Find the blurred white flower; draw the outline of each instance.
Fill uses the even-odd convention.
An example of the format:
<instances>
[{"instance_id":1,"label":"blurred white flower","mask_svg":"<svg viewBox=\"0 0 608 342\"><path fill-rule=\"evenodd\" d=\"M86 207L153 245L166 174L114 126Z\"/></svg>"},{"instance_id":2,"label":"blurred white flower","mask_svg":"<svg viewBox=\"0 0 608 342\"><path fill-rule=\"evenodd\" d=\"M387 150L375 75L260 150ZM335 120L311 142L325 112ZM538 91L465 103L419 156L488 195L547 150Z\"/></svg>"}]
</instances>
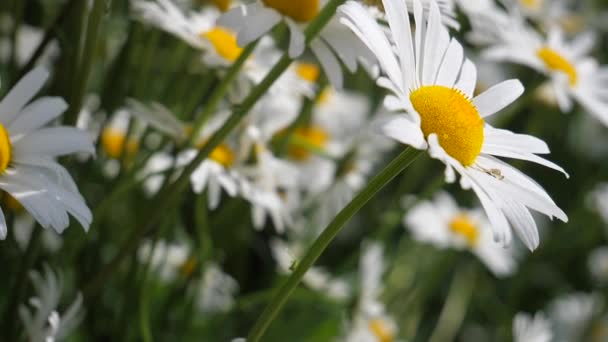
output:
<instances>
[{"instance_id":1,"label":"blurred white flower","mask_svg":"<svg viewBox=\"0 0 608 342\"><path fill-rule=\"evenodd\" d=\"M517 269L513 248L505 248L493 240L490 225L481 209L466 209L458 207L455 201L446 193L441 192L436 194L433 201L423 201L410 209L404 217L403 222L415 239L421 242L429 243L441 249L452 248L459 250L469 250L479 258L495 275L500 277L512 274Z\"/></svg>"},{"instance_id":2,"label":"blurred white flower","mask_svg":"<svg viewBox=\"0 0 608 342\"><path fill-rule=\"evenodd\" d=\"M566 221L567 217L539 184L495 156L528 160L564 172L561 167L536 155L550 153L547 145L541 140L529 135L515 134L508 130L496 129L485 123L484 118L496 113L518 98L523 92L523 85L517 80L507 80L474 97L473 93L476 83L476 69L473 63L463 55L463 47L451 37L441 23L438 6L431 0L429 20L424 24L420 2L414 0L415 35L411 32L409 18L404 3L398 0L385 0L384 4L399 59L395 56L393 47L386 37L385 33L361 5L353 1L341 6L344 24L350 27L375 53L386 76L378 79L378 84L388 89L393 94L386 97L384 104L389 110L406 112L386 121L382 129L385 135L417 149L428 149L430 156L443 162L446 166L446 182L456 181L456 172L460 173L460 186L465 189L472 189L480 200L492 224L495 239L506 245L510 243L513 229L528 248L534 250L539 244L538 230L529 209Z\"/></svg>"},{"instance_id":3,"label":"blurred white flower","mask_svg":"<svg viewBox=\"0 0 608 342\"><path fill-rule=\"evenodd\" d=\"M594 189L589 194L587 199L588 205L598 213L602 218L605 223L608 223L608 183L601 183L596 185Z\"/></svg>"},{"instance_id":4,"label":"blurred white flower","mask_svg":"<svg viewBox=\"0 0 608 342\"><path fill-rule=\"evenodd\" d=\"M331 298L338 300L345 300L349 295L351 289L347 282L342 279L333 276L329 271L322 267L318 266L311 266L302 279L303 283L312 289L318 291ZM295 240L288 243L280 239L276 238L270 241L270 248L274 258L277 263L278 271L283 274L289 274L297 264L299 258L303 256L305 246L302 241Z\"/></svg>"},{"instance_id":5,"label":"blurred white flower","mask_svg":"<svg viewBox=\"0 0 608 342\"><path fill-rule=\"evenodd\" d=\"M151 241L147 241L142 244L137 253L138 261L143 264L149 263L150 267L159 275L160 279L167 282L175 280L179 276L188 276L194 271L195 261L190 259L190 247L185 243L170 243L160 240L155 243Z\"/></svg>"},{"instance_id":6,"label":"blurred white flower","mask_svg":"<svg viewBox=\"0 0 608 342\"><path fill-rule=\"evenodd\" d=\"M360 292L356 309L352 321L346 326L347 334L342 340L346 342L378 342L376 341L391 342L396 341L396 336L398 329L397 325L393 318L385 312L385 307L379 298L383 289L383 282L382 280L385 269L382 244L375 242L368 242L363 248L359 266L360 288Z\"/></svg>"},{"instance_id":7,"label":"blurred white flower","mask_svg":"<svg viewBox=\"0 0 608 342\"><path fill-rule=\"evenodd\" d=\"M585 333L590 326L591 321L603 308L604 301L601 295L593 293L589 294L585 293L573 293L559 297L552 302L549 309L550 318L554 322L553 327L556 338L556 342L564 342L581 341Z\"/></svg>"},{"instance_id":8,"label":"blurred white flower","mask_svg":"<svg viewBox=\"0 0 608 342\"><path fill-rule=\"evenodd\" d=\"M44 127L50 122L59 117L67 109L67 103L60 97L43 97L30 102L43 85L50 74L43 68L39 67L26 74L7 94L0 103L0 187L16 200L45 228L52 228L60 234L70 224L69 213L87 230L92 220L92 215L70 174L63 166L56 162L55 158L76 153L94 154L95 150L88 134L75 128L66 126ZM4 214L0 211L0 239L5 239L7 232Z\"/></svg>"},{"instance_id":9,"label":"blurred white flower","mask_svg":"<svg viewBox=\"0 0 608 342\"><path fill-rule=\"evenodd\" d=\"M513 321L513 342L548 342L552 341L553 335L551 328L551 323L544 313L539 312L532 316L526 313L520 312L515 317Z\"/></svg>"},{"instance_id":10,"label":"blurred white flower","mask_svg":"<svg viewBox=\"0 0 608 342\"><path fill-rule=\"evenodd\" d=\"M234 298L239 289L238 283L229 275L223 272L219 266L213 263L207 263L205 266L202 282L198 291L197 298L197 303L200 310L206 313L214 313L225 312L231 309L235 302Z\"/></svg>"},{"instance_id":11,"label":"blurred white flower","mask_svg":"<svg viewBox=\"0 0 608 342\"><path fill-rule=\"evenodd\" d=\"M62 281L49 267L45 265L43 274L33 271L30 272L30 278L37 295L29 299L29 306L23 305L19 306L19 315L23 323L28 340L34 342L56 342L65 340L74 329L79 325L83 318L84 314L84 310L82 307L82 297L79 293L73 303L61 314L57 312L63 289Z\"/></svg>"},{"instance_id":12,"label":"blurred white flower","mask_svg":"<svg viewBox=\"0 0 608 342\"><path fill-rule=\"evenodd\" d=\"M551 27L546 38L537 32L522 19L515 18L509 21L508 29L491 30L498 36L482 53L484 57L496 61L507 61L528 66L546 75L549 79L558 106L564 112L572 111L574 99L587 111L608 127L608 105L606 87L608 83L608 68L600 66L596 60L588 55L595 42L595 34L591 32L581 33L571 40L566 40L563 30L556 26Z\"/></svg>"},{"instance_id":13,"label":"blurred white flower","mask_svg":"<svg viewBox=\"0 0 608 342\"><path fill-rule=\"evenodd\" d=\"M608 246L603 246L595 249L590 253L587 262L589 270L593 278L600 284L604 285L608 284Z\"/></svg>"}]
</instances>

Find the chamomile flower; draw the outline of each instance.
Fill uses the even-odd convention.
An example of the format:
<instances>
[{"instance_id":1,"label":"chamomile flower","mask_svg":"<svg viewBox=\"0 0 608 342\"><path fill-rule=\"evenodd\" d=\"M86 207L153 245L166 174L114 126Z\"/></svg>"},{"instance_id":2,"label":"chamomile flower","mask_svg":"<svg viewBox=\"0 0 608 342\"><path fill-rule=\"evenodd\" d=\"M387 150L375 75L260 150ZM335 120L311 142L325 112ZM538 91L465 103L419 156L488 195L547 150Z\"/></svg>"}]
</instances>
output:
<instances>
[{"instance_id":1,"label":"chamomile flower","mask_svg":"<svg viewBox=\"0 0 608 342\"><path fill-rule=\"evenodd\" d=\"M398 329L396 322L385 310L384 304L378 299L383 289L382 282L382 278L385 270L382 244L375 242L371 242L365 246L361 256L359 267L360 283L360 293L352 322L347 326L348 332L343 340L347 342L373 342L377 341L390 342L397 341L396 336Z\"/></svg>"},{"instance_id":2,"label":"chamomile flower","mask_svg":"<svg viewBox=\"0 0 608 342\"><path fill-rule=\"evenodd\" d=\"M69 226L70 220L68 214L72 216L87 230L92 220L92 215L72 178L67 170L57 162L54 158L75 153L83 153L94 154L94 148L88 134L75 128L66 126L44 127L49 123L60 116L68 107L63 99L54 97L43 97L30 102L34 96L42 87L49 75L44 68L36 68L24 76L8 93L0 102L0 187L15 199L45 228L52 228L59 233ZM7 232L4 215L0 212L0 238L5 239Z\"/></svg>"},{"instance_id":3,"label":"chamomile flower","mask_svg":"<svg viewBox=\"0 0 608 342\"><path fill-rule=\"evenodd\" d=\"M270 217L275 228L279 232L283 232L286 226L292 225L292 218L289 207L282 197L282 193L290 191L297 191L297 176L298 170L295 166L288 162L280 159L273 155L260 141L254 145L254 164L243 166L240 171L245 181L241 183L240 191L243 197L251 203L252 207L252 212L253 224L255 228L260 229L264 227L267 215Z\"/></svg>"},{"instance_id":4,"label":"chamomile flower","mask_svg":"<svg viewBox=\"0 0 608 342\"><path fill-rule=\"evenodd\" d=\"M535 249L539 243L538 229L529 209L566 221L566 215L537 183L508 164L498 160L495 156L528 160L563 172L562 168L536 155L550 152L543 141L534 137L491 127L483 119L502 109L522 94L523 88L518 80L505 81L474 97L473 93L476 83L476 69L473 63L463 55L463 49L459 42L451 38L441 22L437 5L432 2L427 23L423 23L422 8L418 1L414 1L413 9L416 26L415 35L411 32L409 18L404 3L398 0L385 0L384 4L395 48L390 44L384 32L362 6L352 0L340 8L343 23L350 27L375 54L386 76L378 79L378 84L388 89L392 94L385 99L385 106L392 110L406 112L387 121L381 129L386 136L418 149L428 149L430 156L446 164L446 181L453 182L456 178L456 171L461 175L460 183L463 188L472 190L476 193L492 224L495 239L506 245L512 240L512 227L529 249Z\"/></svg>"},{"instance_id":5,"label":"chamomile flower","mask_svg":"<svg viewBox=\"0 0 608 342\"><path fill-rule=\"evenodd\" d=\"M136 18L145 23L155 26L175 36L195 48L202 50L205 54L204 61L211 65L229 65L237 59L243 50L237 45L234 33L227 28L214 25L221 12L217 8L207 7L198 12L190 11L186 13L170 0L156 0L152 1L132 0L133 8Z\"/></svg>"},{"instance_id":6,"label":"chamomile flower","mask_svg":"<svg viewBox=\"0 0 608 342\"><path fill-rule=\"evenodd\" d=\"M602 218L605 223L608 223L608 183L602 183L597 185L596 185L594 190L588 195L587 201L590 207L595 210Z\"/></svg>"},{"instance_id":7,"label":"chamomile flower","mask_svg":"<svg viewBox=\"0 0 608 342\"><path fill-rule=\"evenodd\" d=\"M551 328L551 322L542 312L538 312L534 316L524 313L518 313L513 320L513 342L548 342L552 341L553 335Z\"/></svg>"},{"instance_id":8,"label":"chamomile flower","mask_svg":"<svg viewBox=\"0 0 608 342\"><path fill-rule=\"evenodd\" d=\"M223 271L218 264L210 262L205 265L202 281L197 293L197 306L203 313L219 313L228 311L235 305L235 297L239 290L238 282L231 276Z\"/></svg>"},{"instance_id":9,"label":"chamomile flower","mask_svg":"<svg viewBox=\"0 0 608 342\"><path fill-rule=\"evenodd\" d=\"M191 251L189 247L186 243L168 242L162 240L155 242L147 241L142 244L137 253L138 261L143 264L149 264L152 269L157 273L161 280L167 282L175 280L178 276L187 277L193 272L196 264L194 260L190 258Z\"/></svg>"},{"instance_id":10,"label":"chamomile flower","mask_svg":"<svg viewBox=\"0 0 608 342\"><path fill-rule=\"evenodd\" d=\"M404 217L403 222L416 240L425 243L429 243L441 249L450 248L461 250L469 250L497 276L505 276L513 273L517 266L514 259L513 250L504 248L493 240L491 228L482 210L478 209L471 210L458 207L455 201L446 193L438 193L432 201L424 201L411 208Z\"/></svg>"},{"instance_id":11,"label":"chamomile flower","mask_svg":"<svg viewBox=\"0 0 608 342\"><path fill-rule=\"evenodd\" d=\"M46 265L43 274L35 271L30 272L30 278L37 295L29 299L29 306L21 305L19 309L19 316L25 328L25 331L29 341L44 342L52 342L65 340L75 328L81 322L84 315L84 310L82 307L82 296L79 294L71 305L60 315L58 309L63 289L61 278Z\"/></svg>"},{"instance_id":12,"label":"chamomile flower","mask_svg":"<svg viewBox=\"0 0 608 342\"><path fill-rule=\"evenodd\" d=\"M298 58L306 49L304 30L307 24L315 18L320 10L325 4L327 0L304 0L300 1L282 0L257 0L250 4L245 4L235 7L220 17L218 24L230 28L237 33L238 45L243 46L269 33L271 29L280 23L285 22L289 28L290 38L288 49L289 57ZM359 63L371 71L375 62L369 51L354 35L336 22L331 20L317 37L311 42L310 47L324 69L331 83L340 88L342 84L342 73L339 59L353 73L357 68Z\"/></svg>"},{"instance_id":13,"label":"chamomile flower","mask_svg":"<svg viewBox=\"0 0 608 342\"><path fill-rule=\"evenodd\" d=\"M502 37L487 48L483 53L486 58L497 61L507 61L528 66L548 76L557 103L562 112L569 112L573 108L573 99L580 104L583 108L608 127L608 102L606 98L608 94L605 86L608 82L608 68L604 66L599 66L596 60L588 55L594 44L594 35L589 32L578 35L570 41L566 40L563 31L554 25L550 30L546 39L529 27L513 27L501 33ZM522 21L519 25L526 25Z\"/></svg>"},{"instance_id":14,"label":"chamomile flower","mask_svg":"<svg viewBox=\"0 0 608 342\"><path fill-rule=\"evenodd\" d=\"M603 308L605 302L600 294L590 293L573 293L559 296L550 304L549 313L551 318L554 323L554 329L559 342L579 341L583 340L592 320Z\"/></svg>"}]
</instances>

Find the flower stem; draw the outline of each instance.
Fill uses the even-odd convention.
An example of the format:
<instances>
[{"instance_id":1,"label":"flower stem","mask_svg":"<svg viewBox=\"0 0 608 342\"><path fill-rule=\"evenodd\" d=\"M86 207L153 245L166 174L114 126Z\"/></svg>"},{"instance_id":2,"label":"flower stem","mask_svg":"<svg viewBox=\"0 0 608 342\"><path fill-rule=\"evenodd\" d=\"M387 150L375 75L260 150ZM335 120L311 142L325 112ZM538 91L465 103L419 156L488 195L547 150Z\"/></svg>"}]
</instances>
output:
<instances>
[{"instance_id":1,"label":"flower stem","mask_svg":"<svg viewBox=\"0 0 608 342\"><path fill-rule=\"evenodd\" d=\"M420 155L420 151L415 150L411 148L407 148L391 162L367 184L351 202L343 208L315 241L297 267L293 273L287 280L277 291L272 300L266 307L262 314L250 332L247 341L250 342L255 342L259 340L278 313L310 267L311 267L352 216L380 190L402 171L406 168Z\"/></svg>"},{"instance_id":2,"label":"flower stem","mask_svg":"<svg viewBox=\"0 0 608 342\"><path fill-rule=\"evenodd\" d=\"M457 271L451 286L444 306L441 312L437 325L428 342L453 341L465 317L469 301L471 297L476 281L475 269L470 265L464 270Z\"/></svg>"},{"instance_id":3,"label":"flower stem","mask_svg":"<svg viewBox=\"0 0 608 342\"><path fill-rule=\"evenodd\" d=\"M211 114L212 115L228 91L229 87L236 78L245 62L252 53L256 46L258 41L257 40L246 46L235 62L230 66L222 80L214 89L210 95L203 110L195 120L190 138L189 145L193 145L195 143L200 131L204 125L204 124Z\"/></svg>"},{"instance_id":4,"label":"flower stem","mask_svg":"<svg viewBox=\"0 0 608 342\"><path fill-rule=\"evenodd\" d=\"M82 54L78 64L77 79L72 91L71 104L65 117L65 121L67 125L71 125L75 124L82 105L87 86L88 81L92 67L95 52L97 45L97 41L100 29L101 20L104 14L107 3L103 0L94 0L87 24L87 29Z\"/></svg>"}]
</instances>

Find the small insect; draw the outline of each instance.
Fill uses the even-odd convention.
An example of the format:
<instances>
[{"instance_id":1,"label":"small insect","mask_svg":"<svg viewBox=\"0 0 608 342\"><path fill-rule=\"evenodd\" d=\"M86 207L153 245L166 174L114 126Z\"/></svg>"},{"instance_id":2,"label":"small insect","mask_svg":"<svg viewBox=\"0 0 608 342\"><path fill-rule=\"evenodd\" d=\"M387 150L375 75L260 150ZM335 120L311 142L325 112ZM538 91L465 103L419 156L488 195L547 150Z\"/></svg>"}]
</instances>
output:
<instances>
[{"instance_id":1,"label":"small insect","mask_svg":"<svg viewBox=\"0 0 608 342\"><path fill-rule=\"evenodd\" d=\"M297 268L298 264L298 261L294 259L291 263L290 267L289 265L289 270L293 272Z\"/></svg>"},{"instance_id":2,"label":"small insect","mask_svg":"<svg viewBox=\"0 0 608 342\"><path fill-rule=\"evenodd\" d=\"M486 172L490 175L494 177L499 180L503 180L504 178L504 176L502 174L500 169L493 168Z\"/></svg>"}]
</instances>

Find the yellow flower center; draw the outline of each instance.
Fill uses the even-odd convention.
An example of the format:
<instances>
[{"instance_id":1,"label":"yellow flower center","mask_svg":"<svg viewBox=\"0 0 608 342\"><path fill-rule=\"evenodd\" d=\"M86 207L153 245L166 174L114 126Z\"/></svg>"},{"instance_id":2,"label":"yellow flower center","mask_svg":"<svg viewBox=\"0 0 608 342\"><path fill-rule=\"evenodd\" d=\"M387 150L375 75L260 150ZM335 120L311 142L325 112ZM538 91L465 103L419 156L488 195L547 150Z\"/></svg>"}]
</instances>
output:
<instances>
[{"instance_id":1,"label":"yellow flower center","mask_svg":"<svg viewBox=\"0 0 608 342\"><path fill-rule=\"evenodd\" d=\"M224 28L219 27L215 27L210 30L201 34L205 38L209 40L214 47L217 53L228 61L233 62L239 57L243 49L238 46L236 36L234 33Z\"/></svg>"},{"instance_id":2,"label":"yellow flower center","mask_svg":"<svg viewBox=\"0 0 608 342\"><path fill-rule=\"evenodd\" d=\"M465 166L471 165L480 153L484 138L484 122L474 105L460 90L441 86L424 86L410 93L410 100L414 108L419 114L421 118L421 128L425 136L435 133L438 137L439 143L446 152Z\"/></svg>"},{"instance_id":3,"label":"yellow flower center","mask_svg":"<svg viewBox=\"0 0 608 342\"><path fill-rule=\"evenodd\" d=\"M452 219L448 226L452 232L463 237L471 247L475 246L479 238L479 232L476 226L468 216L461 214Z\"/></svg>"},{"instance_id":4,"label":"yellow flower center","mask_svg":"<svg viewBox=\"0 0 608 342\"><path fill-rule=\"evenodd\" d=\"M380 319L372 319L368 325L369 329L377 339L378 342L390 342L394 341L395 335L394 337L394 332L388 324L384 320Z\"/></svg>"},{"instance_id":5,"label":"yellow flower center","mask_svg":"<svg viewBox=\"0 0 608 342\"><path fill-rule=\"evenodd\" d=\"M12 157L12 147L9 135L7 131L4 126L0 123L0 174L4 172L10 164Z\"/></svg>"},{"instance_id":6,"label":"yellow flower center","mask_svg":"<svg viewBox=\"0 0 608 342\"><path fill-rule=\"evenodd\" d=\"M526 8L533 10L537 10L540 9L543 2L543 0L519 0L520 4Z\"/></svg>"},{"instance_id":7,"label":"yellow flower center","mask_svg":"<svg viewBox=\"0 0 608 342\"><path fill-rule=\"evenodd\" d=\"M234 163L235 157L233 151L229 148L227 144L222 144L218 146L210 153L209 158L215 161L223 166L227 168L231 167Z\"/></svg>"},{"instance_id":8,"label":"yellow flower center","mask_svg":"<svg viewBox=\"0 0 608 342\"><path fill-rule=\"evenodd\" d=\"M263 3L267 6L273 8L282 14L291 18L298 22L307 22L311 20L316 16L319 11L319 0L263 0Z\"/></svg>"},{"instance_id":9,"label":"yellow flower center","mask_svg":"<svg viewBox=\"0 0 608 342\"><path fill-rule=\"evenodd\" d=\"M317 82L318 79L320 74L320 70L318 66L316 64L312 63L299 63L296 67L296 71L299 77L304 80L313 83Z\"/></svg>"},{"instance_id":10,"label":"yellow flower center","mask_svg":"<svg viewBox=\"0 0 608 342\"><path fill-rule=\"evenodd\" d=\"M181 265L180 270L180 274L184 277L186 278L190 276L194 271L196 269L197 263L196 259L194 257L190 257Z\"/></svg>"},{"instance_id":11,"label":"yellow flower center","mask_svg":"<svg viewBox=\"0 0 608 342\"><path fill-rule=\"evenodd\" d=\"M291 137L301 145L304 145L313 149L323 150L329 140L329 134L320 127L316 126L310 126L306 127L300 127L295 129ZM293 144L289 147L288 152L289 156L294 159L300 161L306 161L310 156L310 150L305 147Z\"/></svg>"},{"instance_id":12,"label":"yellow flower center","mask_svg":"<svg viewBox=\"0 0 608 342\"><path fill-rule=\"evenodd\" d=\"M126 137L123 131L112 128L105 128L101 135L101 141L102 147L106 154L111 158L115 159L119 159L123 153L127 156L131 156L135 154L139 148L139 142L135 139L130 139L125 143Z\"/></svg>"},{"instance_id":13,"label":"yellow flower center","mask_svg":"<svg viewBox=\"0 0 608 342\"><path fill-rule=\"evenodd\" d=\"M537 56L544 62L548 69L555 71L559 71L564 73L568 76L570 85L575 86L577 82L578 78L576 69L569 61L554 50L546 47L543 47L537 51Z\"/></svg>"}]
</instances>

